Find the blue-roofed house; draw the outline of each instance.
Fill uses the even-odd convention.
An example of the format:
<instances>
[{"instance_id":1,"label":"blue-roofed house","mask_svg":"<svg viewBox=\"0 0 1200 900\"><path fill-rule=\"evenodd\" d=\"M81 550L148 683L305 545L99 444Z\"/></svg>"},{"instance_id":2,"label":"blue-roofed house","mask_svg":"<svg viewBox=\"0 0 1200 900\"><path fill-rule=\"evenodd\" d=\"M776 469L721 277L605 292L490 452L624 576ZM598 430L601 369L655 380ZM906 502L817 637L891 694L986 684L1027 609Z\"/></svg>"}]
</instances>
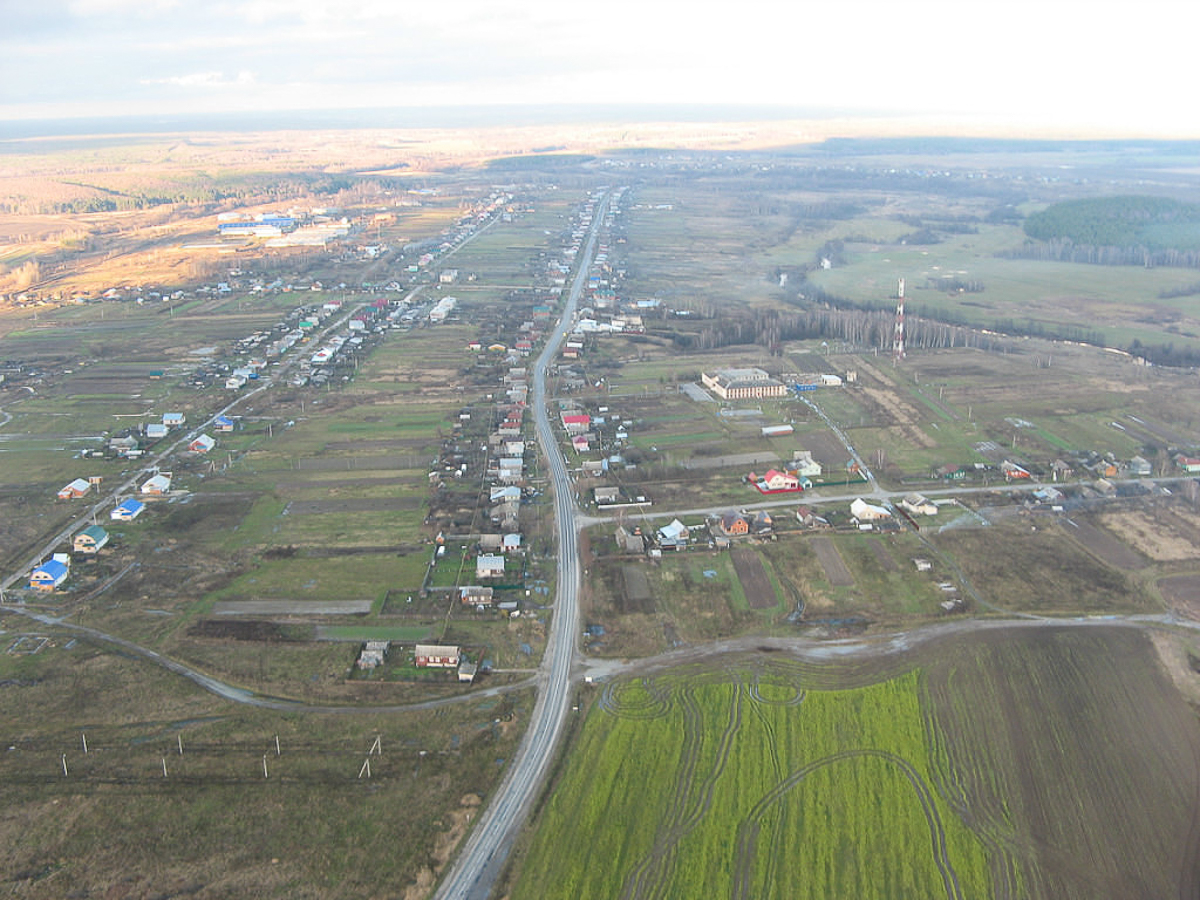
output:
<instances>
[{"instance_id":1,"label":"blue-roofed house","mask_svg":"<svg viewBox=\"0 0 1200 900\"><path fill-rule=\"evenodd\" d=\"M145 504L133 498L128 498L113 509L110 513L110 519L117 521L131 521L139 516L145 508Z\"/></svg>"},{"instance_id":2,"label":"blue-roofed house","mask_svg":"<svg viewBox=\"0 0 1200 900\"><path fill-rule=\"evenodd\" d=\"M234 431L234 424L233 420L224 415L220 415L214 421L214 430L220 433L228 433Z\"/></svg>"},{"instance_id":3,"label":"blue-roofed house","mask_svg":"<svg viewBox=\"0 0 1200 900\"><path fill-rule=\"evenodd\" d=\"M185 414L177 412L169 412L162 415L162 424L169 428L180 427L185 423Z\"/></svg>"},{"instance_id":4,"label":"blue-roofed house","mask_svg":"<svg viewBox=\"0 0 1200 900\"><path fill-rule=\"evenodd\" d=\"M30 576L29 588L44 591L52 591L65 581L69 573L69 569L67 565L57 560L49 560L34 569Z\"/></svg>"}]
</instances>

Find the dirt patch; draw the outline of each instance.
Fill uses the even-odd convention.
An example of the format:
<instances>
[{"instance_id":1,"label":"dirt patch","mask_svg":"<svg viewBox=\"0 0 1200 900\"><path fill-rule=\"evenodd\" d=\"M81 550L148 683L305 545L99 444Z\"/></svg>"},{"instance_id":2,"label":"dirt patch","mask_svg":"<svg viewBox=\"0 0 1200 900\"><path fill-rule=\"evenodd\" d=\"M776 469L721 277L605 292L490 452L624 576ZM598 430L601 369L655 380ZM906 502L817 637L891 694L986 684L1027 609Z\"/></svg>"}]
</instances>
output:
<instances>
[{"instance_id":1,"label":"dirt patch","mask_svg":"<svg viewBox=\"0 0 1200 900\"><path fill-rule=\"evenodd\" d=\"M1149 631L1148 633L1164 669L1175 685L1193 704L1200 703L1200 677L1195 668L1196 655L1185 645L1185 639L1181 636L1158 631Z\"/></svg>"},{"instance_id":2,"label":"dirt patch","mask_svg":"<svg viewBox=\"0 0 1200 900\"><path fill-rule=\"evenodd\" d=\"M760 558L754 551L746 548L740 548L732 551L731 558L749 605L753 609L767 609L776 606L778 601L771 583Z\"/></svg>"},{"instance_id":3,"label":"dirt patch","mask_svg":"<svg viewBox=\"0 0 1200 900\"><path fill-rule=\"evenodd\" d=\"M1200 574L1192 574L1167 577L1158 581L1157 585L1164 598L1173 610L1194 620L1200 620Z\"/></svg>"},{"instance_id":4,"label":"dirt patch","mask_svg":"<svg viewBox=\"0 0 1200 900\"><path fill-rule=\"evenodd\" d=\"M1081 519L1072 519L1075 528L1068 527L1064 530L1078 541L1093 555L1102 561L1124 570L1135 570L1145 567L1146 559L1107 531L1096 526L1089 521Z\"/></svg>"},{"instance_id":5,"label":"dirt patch","mask_svg":"<svg viewBox=\"0 0 1200 900\"><path fill-rule=\"evenodd\" d=\"M830 539L822 537L814 539L811 543L828 581L831 585L840 586L851 586L855 585L855 580L841 556L837 548Z\"/></svg>"},{"instance_id":6,"label":"dirt patch","mask_svg":"<svg viewBox=\"0 0 1200 900\"><path fill-rule=\"evenodd\" d=\"M189 628L187 633L190 637L244 641L279 642L291 640L280 625L274 622L256 619L250 620L222 620L204 619L196 622Z\"/></svg>"},{"instance_id":7,"label":"dirt patch","mask_svg":"<svg viewBox=\"0 0 1200 900\"><path fill-rule=\"evenodd\" d=\"M641 567L630 565L626 565L621 567L624 588L625 612L651 612L653 599L647 575Z\"/></svg>"}]
</instances>

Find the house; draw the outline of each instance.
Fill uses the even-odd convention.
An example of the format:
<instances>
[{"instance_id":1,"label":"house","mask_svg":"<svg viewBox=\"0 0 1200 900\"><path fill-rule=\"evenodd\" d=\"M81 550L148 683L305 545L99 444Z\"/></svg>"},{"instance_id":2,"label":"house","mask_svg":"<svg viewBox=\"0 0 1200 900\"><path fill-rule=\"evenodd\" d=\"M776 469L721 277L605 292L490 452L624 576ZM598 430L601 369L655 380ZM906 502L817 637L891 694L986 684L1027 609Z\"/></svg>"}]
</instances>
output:
<instances>
[{"instance_id":1,"label":"house","mask_svg":"<svg viewBox=\"0 0 1200 900\"><path fill-rule=\"evenodd\" d=\"M416 667L428 667L457 668L461 658L461 651L459 646L428 644L417 644L414 653L414 659Z\"/></svg>"},{"instance_id":2,"label":"house","mask_svg":"<svg viewBox=\"0 0 1200 900\"><path fill-rule=\"evenodd\" d=\"M756 486L761 493L770 493L796 491L801 489L799 479L796 475L770 468Z\"/></svg>"},{"instance_id":3,"label":"house","mask_svg":"<svg viewBox=\"0 0 1200 900\"><path fill-rule=\"evenodd\" d=\"M1053 487L1048 485L1040 488L1032 492L1032 496L1039 502L1044 503L1060 503L1064 498L1064 493Z\"/></svg>"},{"instance_id":4,"label":"house","mask_svg":"<svg viewBox=\"0 0 1200 900\"><path fill-rule=\"evenodd\" d=\"M199 453L206 453L215 447L216 440L206 434L202 434L189 443L188 450Z\"/></svg>"},{"instance_id":5,"label":"house","mask_svg":"<svg viewBox=\"0 0 1200 900\"><path fill-rule=\"evenodd\" d=\"M231 433L234 429L234 424L233 420L223 415L219 415L214 421L214 429L219 433Z\"/></svg>"},{"instance_id":6,"label":"house","mask_svg":"<svg viewBox=\"0 0 1200 900\"><path fill-rule=\"evenodd\" d=\"M645 552L645 541L640 529L636 527L631 531L621 524L616 531L616 541L621 552L639 554Z\"/></svg>"},{"instance_id":7,"label":"house","mask_svg":"<svg viewBox=\"0 0 1200 900\"><path fill-rule=\"evenodd\" d=\"M145 504L133 498L128 498L110 511L110 519L117 521L131 521L137 518L145 508Z\"/></svg>"},{"instance_id":8,"label":"house","mask_svg":"<svg viewBox=\"0 0 1200 900\"><path fill-rule=\"evenodd\" d=\"M1031 476L1030 472L1020 465L1009 460L1003 460L1000 465L1000 469L1007 480L1020 479L1029 479Z\"/></svg>"},{"instance_id":9,"label":"house","mask_svg":"<svg viewBox=\"0 0 1200 900\"><path fill-rule=\"evenodd\" d=\"M150 423L144 426L145 436L151 440L157 440L166 437L169 430L167 426L160 423Z\"/></svg>"},{"instance_id":10,"label":"house","mask_svg":"<svg viewBox=\"0 0 1200 900\"><path fill-rule=\"evenodd\" d=\"M722 533L728 536L740 536L747 535L750 530L750 524L746 517L739 512L731 510L722 515L719 522L719 526Z\"/></svg>"},{"instance_id":11,"label":"house","mask_svg":"<svg viewBox=\"0 0 1200 900\"><path fill-rule=\"evenodd\" d=\"M913 515L936 515L938 510L936 505L919 493L908 493L899 503L899 505Z\"/></svg>"},{"instance_id":12,"label":"house","mask_svg":"<svg viewBox=\"0 0 1200 900\"><path fill-rule=\"evenodd\" d=\"M90 491L91 485L86 479L80 478L76 478L58 491L57 496L60 499L75 499L83 497Z\"/></svg>"},{"instance_id":13,"label":"house","mask_svg":"<svg viewBox=\"0 0 1200 900\"><path fill-rule=\"evenodd\" d=\"M860 522L868 522L881 521L890 518L890 514L886 508L869 504L861 498L856 498L852 503L850 509L851 515Z\"/></svg>"},{"instance_id":14,"label":"house","mask_svg":"<svg viewBox=\"0 0 1200 900\"><path fill-rule=\"evenodd\" d=\"M489 502L493 503L514 501L519 502L521 495L521 489L518 487L495 487L491 488L489 496Z\"/></svg>"},{"instance_id":15,"label":"house","mask_svg":"<svg viewBox=\"0 0 1200 900\"><path fill-rule=\"evenodd\" d=\"M145 495L160 496L166 493L170 490L171 480L171 473L160 472L149 479L141 485L140 492Z\"/></svg>"},{"instance_id":16,"label":"house","mask_svg":"<svg viewBox=\"0 0 1200 900\"><path fill-rule=\"evenodd\" d=\"M504 556L487 554L478 556L476 563L476 572L477 578L498 578L503 577L505 570L505 560Z\"/></svg>"},{"instance_id":17,"label":"house","mask_svg":"<svg viewBox=\"0 0 1200 900\"><path fill-rule=\"evenodd\" d=\"M186 420L185 414L177 412L169 412L162 415L162 424L168 428L182 427Z\"/></svg>"},{"instance_id":18,"label":"house","mask_svg":"<svg viewBox=\"0 0 1200 900\"><path fill-rule=\"evenodd\" d=\"M489 553L500 550L502 545L502 535L493 533L480 534L479 545L480 552Z\"/></svg>"},{"instance_id":19,"label":"house","mask_svg":"<svg viewBox=\"0 0 1200 900\"><path fill-rule=\"evenodd\" d=\"M131 435L124 435L114 437L109 439L108 444L109 449L119 457L126 457L139 448L139 443L137 438Z\"/></svg>"},{"instance_id":20,"label":"house","mask_svg":"<svg viewBox=\"0 0 1200 900\"><path fill-rule=\"evenodd\" d=\"M658 544L664 549L671 548L678 550L684 549L687 545L690 535L689 529L677 518L657 531Z\"/></svg>"},{"instance_id":21,"label":"house","mask_svg":"<svg viewBox=\"0 0 1200 900\"><path fill-rule=\"evenodd\" d=\"M521 533L509 533L502 536L502 552L507 553L519 552L521 548L522 538Z\"/></svg>"},{"instance_id":22,"label":"house","mask_svg":"<svg viewBox=\"0 0 1200 900\"><path fill-rule=\"evenodd\" d=\"M491 605L494 600L494 589L490 586L462 586L459 590L461 603L465 605Z\"/></svg>"},{"instance_id":23,"label":"house","mask_svg":"<svg viewBox=\"0 0 1200 900\"><path fill-rule=\"evenodd\" d=\"M561 420L564 428L568 434L581 434L587 431L590 426L591 418L588 414L562 413Z\"/></svg>"},{"instance_id":24,"label":"house","mask_svg":"<svg viewBox=\"0 0 1200 900\"><path fill-rule=\"evenodd\" d=\"M573 436L571 441L572 447L576 453L589 452L590 446L588 436L584 434L578 434Z\"/></svg>"},{"instance_id":25,"label":"house","mask_svg":"<svg viewBox=\"0 0 1200 900\"><path fill-rule=\"evenodd\" d=\"M769 533L773 527L773 520L770 514L766 510L761 510L754 514L752 522L750 523L751 529L755 534Z\"/></svg>"},{"instance_id":26,"label":"house","mask_svg":"<svg viewBox=\"0 0 1200 900\"><path fill-rule=\"evenodd\" d=\"M796 515L797 520L804 528L826 528L831 527L828 520L816 514L810 507L801 505L798 509Z\"/></svg>"},{"instance_id":27,"label":"house","mask_svg":"<svg viewBox=\"0 0 1200 900\"><path fill-rule=\"evenodd\" d=\"M73 545L75 552L90 554L95 554L109 542L110 536L105 529L97 525L93 525L78 533L74 538Z\"/></svg>"},{"instance_id":28,"label":"house","mask_svg":"<svg viewBox=\"0 0 1200 900\"><path fill-rule=\"evenodd\" d=\"M1152 466L1150 462L1141 456L1133 456L1128 463L1128 473L1130 477L1146 477L1152 475Z\"/></svg>"},{"instance_id":29,"label":"house","mask_svg":"<svg viewBox=\"0 0 1200 900\"><path fill-rule=\"evenodd\" d=\"M598 487L594 489L594 497L597 505L608 504L613 504L619 502L620 492L618 487Z\"/></svg>"},{"instance_id":30,"label":"house","mask_svg":"<svg viewBox=\"0 0 1200 900\"><path fill-rule=\"evenodd\" d=\"M935 470L934 475L944 480L960 481L965 479L967 472L961 465L950 464L946 464Z\"/></svg>"},{"instance_id":31,"label":"house","mask_svg":"<svg viewBox=\"0 0 1200 900\"><path fill-rule=\"evenodd\" d=\"M1191 474L1200 473L1200 458L1187 456L1183 454L1179 454L1175 458L1176 465L1185 472Z\"/></svg>"},{"instance_id":32,"label":"house","mask_svg":"<svg viewBox=\"0 0 1200 900\"><path fill-rule=\"evenodd\" d=\"M813 459L812 451L802 450L796 450L793 454L791 468L798 477L816 478L820 476L822 471L821 464Z\"/></svg>"},{"instance_id":33,"label":"house","mask_svg":"<svg viewBox=\"0 0 1200 900\"><path fill-rule=\"evenodd\" d=\"M458 682L463 683L473 683L478 671L478 664L464 661L458 666L457 675Z\"/></svg>"},{"instance_id":34,"label":"house","mask_svg":"<svg viewBox=\"0 0 1200 900\"><path fill-rule=\"evenodd\" d=\"M66 564L58 560L52 559L35 568L30 575L29 588L42 591L52 591L62 584L69 574L69 569Z\"/></svg>"}]
</instances>

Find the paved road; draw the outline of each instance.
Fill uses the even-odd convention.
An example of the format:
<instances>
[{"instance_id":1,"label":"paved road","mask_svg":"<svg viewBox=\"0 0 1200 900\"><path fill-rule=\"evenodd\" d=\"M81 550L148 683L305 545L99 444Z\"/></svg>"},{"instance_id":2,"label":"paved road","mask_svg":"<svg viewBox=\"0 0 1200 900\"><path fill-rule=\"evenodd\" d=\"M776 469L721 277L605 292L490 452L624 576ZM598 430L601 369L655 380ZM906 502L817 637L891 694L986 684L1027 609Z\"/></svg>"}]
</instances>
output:
<instances>
[{"instance_id":1,"label":"paved road","mask_svg":"<svg viewBox=\"0 0 1200 900\"><path fill-rule=\"evenodd\" d=\"M486 900L545 775L570 707L570 676L577 649L578 623L577 594L580 582L574 492L546 407L545 372L557 353L585 285L608 197L595 208L592 227L559 324L535 363L532 403L539 442L549 461L554 492L558 547L558 574L554 613L539 677L541 688L527 730L502 782L470 834L454 864L434 896L440 900Z\"/></svg>"}]
</instances>

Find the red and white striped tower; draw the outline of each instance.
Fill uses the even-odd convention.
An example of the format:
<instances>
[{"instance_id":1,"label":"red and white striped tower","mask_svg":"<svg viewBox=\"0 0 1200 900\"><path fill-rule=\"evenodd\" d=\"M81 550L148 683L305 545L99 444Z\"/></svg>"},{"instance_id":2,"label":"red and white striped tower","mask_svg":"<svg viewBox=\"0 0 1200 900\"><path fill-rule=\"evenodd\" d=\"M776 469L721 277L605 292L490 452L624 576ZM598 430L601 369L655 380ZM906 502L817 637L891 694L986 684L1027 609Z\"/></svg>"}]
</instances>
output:
<instances>
[{"instance_id":1,"label":"red and white striped tower","mask_svg":"<svg viewBox=\"0 0 1200 900\"><path fill-rule=\"evenodd\" d=\"M893 342L893 363L896 364L905 358L904 337L904 279L900 278L899 282Z\"/></svg>"}]
</instances>

